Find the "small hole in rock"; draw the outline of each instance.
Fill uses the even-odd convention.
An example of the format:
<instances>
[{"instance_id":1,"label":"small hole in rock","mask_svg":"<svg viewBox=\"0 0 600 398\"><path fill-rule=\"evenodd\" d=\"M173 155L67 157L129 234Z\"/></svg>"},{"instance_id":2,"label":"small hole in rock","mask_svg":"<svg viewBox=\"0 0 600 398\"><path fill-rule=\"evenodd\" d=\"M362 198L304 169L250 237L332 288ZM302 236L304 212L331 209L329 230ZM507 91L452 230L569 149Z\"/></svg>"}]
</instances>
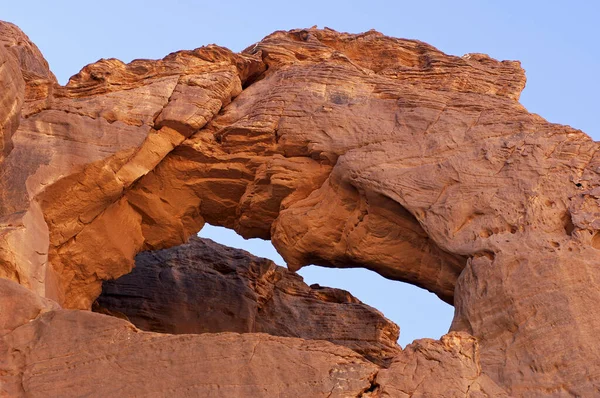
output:
<instances>
[{"instance_id":1,"label":"small hole in rock","mask_svg":"<svg viewBox=\"0 0 600 398\"><path fill-rule=\"evenodd\" d=\"M575 227L572 221L571 215L568 211L566 212L565 212L562 218L564 225L564 229L567 235L571 236L573 232L575 229Z\"/></svg>"}]
</instances>

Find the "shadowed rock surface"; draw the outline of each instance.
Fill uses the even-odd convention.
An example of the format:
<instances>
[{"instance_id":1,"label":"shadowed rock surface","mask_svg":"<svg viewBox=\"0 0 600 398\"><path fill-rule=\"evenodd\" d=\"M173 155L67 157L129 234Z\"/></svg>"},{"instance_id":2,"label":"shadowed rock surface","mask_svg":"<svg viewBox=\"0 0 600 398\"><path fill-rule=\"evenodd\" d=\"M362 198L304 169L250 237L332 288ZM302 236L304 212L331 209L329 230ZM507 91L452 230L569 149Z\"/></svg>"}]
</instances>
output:
<instances>
[{"instance_id":1,"label":"shadowed rock surface","mask_svg":"<svg viewBox=\"0 0 600 398\"><path fill-rule=\"evenodd\" d=\"M344 290L306 285L300 276L276 265L270 260L256 257L242 250L229 248L207 239L192 237L189 243L170 249L141 253L136 256L136 266L132 272L114 281L104 282L102 295L97 299L101 308L122 314L137 327L144 330L171 334L228 332L249 333L266 333L277 336L296 337L311 340L326 340L349 348L383 366L401 350L397 343L399 328L376 310L364 304Z\"/></svg>"},{"instance_id":2,"label":"shadowed rock surface","mask_svg":"<svg viewBox=\"0 0 600 398\"><path fill-rule=\"evenodd\" d=\"M216 45L171 54L161 60L137 60L127 64L111 58L86 66L63 87L57 84L36 47L13 25L0 23L0 97L0 276L68 309L88 309L101 292L102 282L131 272L137 252L181 245L207 222L234 229L245 237L270 238L292 271L310 263L331 267L365 267L389 278L423 286L457 308L449 339L427 343L427 349L404 350L408 364L426 362L431 348L458 366L395 367L407 376L391 378L402 383L422 377L424 385L393 387L398 391L455 396L490 394L485 379L513 396L595 396L600 394L600 306L600 222L600 146L584 133L529 113L518 101L526 76L517 61L496 61L483 54L449 56L422 42L386 37L374 31L354 35L316 28L274 33L238 54ZM48 317L42 316L24 326L36 339L2 340L13 370L0 376L23 378L27 361L40 349L61 340L46 340ZM56 310L73 317L69 325L109 319L96 314ZM370 384L361 394L387 394L383 385ZM453 392L446 393L438 380L453 380ZM475 343L479 356L456 354L468 352ZM81 329L82 342L94 338ZM462 335L455 350L451 337ZM58 376L65 360L57 361ZM432 379L421 372L441 375Z\"/></svg>"}]
</instances>

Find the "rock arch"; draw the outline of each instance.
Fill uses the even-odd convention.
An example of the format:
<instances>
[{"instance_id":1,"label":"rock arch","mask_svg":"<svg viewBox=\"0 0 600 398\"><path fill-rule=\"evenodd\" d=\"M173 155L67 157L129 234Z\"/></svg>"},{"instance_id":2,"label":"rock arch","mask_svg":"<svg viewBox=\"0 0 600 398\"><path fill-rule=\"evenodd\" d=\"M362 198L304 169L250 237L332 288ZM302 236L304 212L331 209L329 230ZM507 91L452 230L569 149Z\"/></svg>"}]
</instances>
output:
<instances>
[{"instance_id":1,"label":"rock arch","mask_svg":"<svg viewBox=\"0 0 600 398\"><path fill-rule=\"evenodd\" d=\"M2 161L0 208L0 274L67 308L88 309L100 292L101 282L130 272L136 252L182 244L206 222L232 228L247 237L270 238L293 270L310 263L336 267L366 267L388 277L423 286L457 307L453 331L470 333L480 342L482 373L513 395L533 396L548 393L583 395L597 392L598 377L590 368L600 356L594 337L600 330L597 281L600 256L593 240L598 228L598 144L578 130L550 123L524 109L517 101L526 79L518 62L494 60L482 54L451 57L422 42L389 38L373 31L357 35L314 29L276 32L238 55L216 45L174 53L159 61L137 60L127 65L111 58L87 66L64 87L59 86L35 46L11 24L3 24L1 82L16 82L2 92ZM462 337L442 339L443 347L459 347Z\"/></svg>"}]
</instances>

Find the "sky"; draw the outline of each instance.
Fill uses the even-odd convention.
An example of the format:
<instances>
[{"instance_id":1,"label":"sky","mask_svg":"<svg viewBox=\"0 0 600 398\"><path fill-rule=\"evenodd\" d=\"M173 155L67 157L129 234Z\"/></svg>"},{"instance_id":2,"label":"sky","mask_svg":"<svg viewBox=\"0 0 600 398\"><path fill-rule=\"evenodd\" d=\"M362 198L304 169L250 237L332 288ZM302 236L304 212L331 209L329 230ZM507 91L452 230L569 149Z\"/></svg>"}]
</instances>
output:
<instances>
[{"instance_id":1,"label":"sky","mask_svg":"<svg viewBox=\"0 0 600 398\"><path fill-rule=\"evenodd\" d=\"M597 117L600 89L600 2L592 0L557 1L553 0L387 1L236 1L216 2L173 0L130 0L91 2L58 0L18 1L0 0L0 19L17 24L42 51L60 82L64 84L85 65L103 58L117 58L127 62L137 58L159 59L171 52L216 43L238 52L274 31L317 26L355 33L375 29L389 36L422 40L449 54L485 53L497 59L520 60L527 74L527 84L520 101L531 112L539 114L551 122L566 124L584 131L596 140L600 140L600 124ZM401 327L400 345L404 346L417 338L438 338L448 330L454 309L426 291L400 282L387 280L369 271L329 269L311 266L300 271L307 283L343 288L381 311ZM284 264L268 241L252 240L246 241L231 231L208 226L200 233L227 245L241 248Z\"/></svg>"}]
</instances>

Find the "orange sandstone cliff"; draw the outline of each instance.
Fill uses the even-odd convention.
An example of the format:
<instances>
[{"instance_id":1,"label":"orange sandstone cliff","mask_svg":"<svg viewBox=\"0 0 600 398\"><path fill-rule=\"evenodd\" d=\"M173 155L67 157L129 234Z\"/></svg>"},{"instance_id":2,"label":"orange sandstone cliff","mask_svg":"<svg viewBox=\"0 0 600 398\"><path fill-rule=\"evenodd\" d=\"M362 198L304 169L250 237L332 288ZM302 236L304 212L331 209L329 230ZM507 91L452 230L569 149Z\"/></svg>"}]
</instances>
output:
<instances>
[{"instance_id":1,"label":"orange sandstone cliff","mask_svg":"<svg viewBox=\"0 0 600 398\"><path fill-rule=\"evenodd\" d=\"M170 54L160 61L136 60L127 65L113 58L89 65L60 87L37 47L14 25L1 22L0 37L0 396L409 397L413 396L468 397L588 397L600 395L600 221L600 146L581 131L548 122L517 102L526 80L519 62L494 60L484 54L449 56L422 42L385 37L375 31L354 35L317 28L274 33L238 54L214 45ZM394 344L399 329L377 312L340 290L306 286L295 274L242 252L192 238L207 223L232 228L245 237L269 238L293 271L310 264L332 267L362 267L428 289L456 308L450 332L439 340L420 339L402 350Z\"/></svg>"}]
</instances>

